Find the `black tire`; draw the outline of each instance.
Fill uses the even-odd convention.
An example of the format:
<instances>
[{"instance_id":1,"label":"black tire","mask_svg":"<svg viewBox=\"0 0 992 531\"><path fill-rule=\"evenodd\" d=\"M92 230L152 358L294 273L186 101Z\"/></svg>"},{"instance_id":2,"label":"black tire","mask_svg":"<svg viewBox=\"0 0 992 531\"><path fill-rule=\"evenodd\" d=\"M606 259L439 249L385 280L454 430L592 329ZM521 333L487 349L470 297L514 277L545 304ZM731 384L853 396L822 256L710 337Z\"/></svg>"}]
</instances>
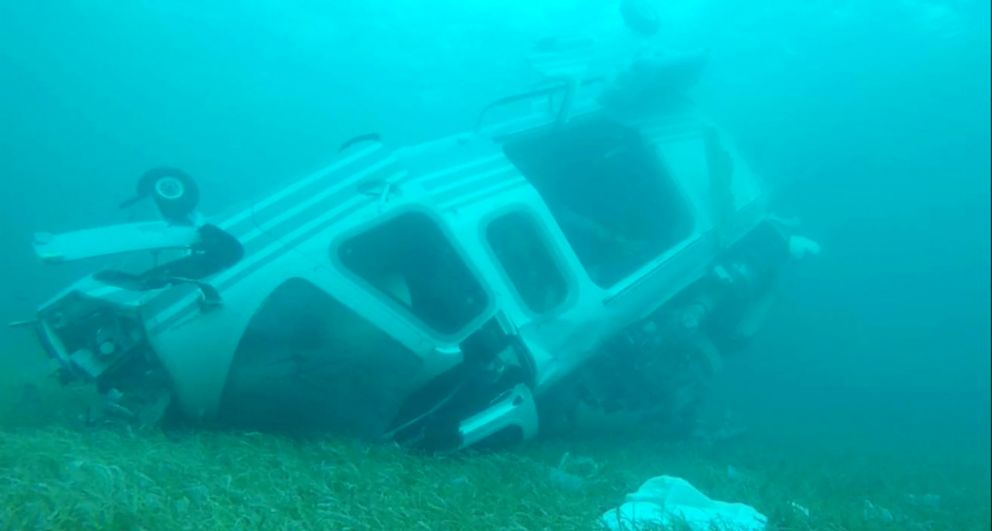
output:
<instances>
[{"instance_id":1,"label":"black tire","mask_svg":"<svg viewBox=\"0 0 992 531\"><path fill-rule=\"evenodd\" d=\"M182 170L168 167L160 167L147 171L138 182L138 194L152 197L163 217L171 221L184 222L189 221L189 215L194 211L198 204L200 194L196 182Z\"/></svg>"}]
</instances>

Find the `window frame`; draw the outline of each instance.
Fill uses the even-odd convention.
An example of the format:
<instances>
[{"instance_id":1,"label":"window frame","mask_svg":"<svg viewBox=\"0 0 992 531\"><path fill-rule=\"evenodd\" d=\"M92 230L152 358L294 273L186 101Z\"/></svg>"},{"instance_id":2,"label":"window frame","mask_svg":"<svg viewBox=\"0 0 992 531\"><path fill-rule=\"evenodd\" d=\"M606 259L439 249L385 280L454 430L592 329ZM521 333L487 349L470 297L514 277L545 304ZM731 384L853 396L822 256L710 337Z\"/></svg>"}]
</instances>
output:
<instances>
[{"instance_id":1,"label":"window frame","mask_svg":"<svg viewBox=\"0 0 992 531\"><path fill-rule=\"evenodd\" d=\"M493 293L483 280L483 276L466 252L464 247L448 227L443 217L432 210L418 205L407 205L385 214L360 223L335 236L328 247L329 260L335 268L348 281L360 288L363 293L427 335L443 342L455 344L472 332L483 322L491 317L495 305ZM389 223L403 216L411 214L422 215L432 222L463 264L479 286L486 299L480 311L454 332L448 333L437 329L413 312L412 309L390 297L345 264L340 255L342 246L354 238L372 229Z\"/></svg>"},{"instance_id":2,"label":"window frame","mask_svg":"<svg viewBox=\"0 0 992 531\"><path fill-rule=\"evenodd\" d=\"M577 285L560 247L554 242L558 240L545 223L541 223L542 217L532 206L524 203L514 203L496 209L483 218L479 226L479 238L494 264L494 268L512 293L520 308L529 316L536 318L545 318L560 313L574 302L577 292ZM520 214L526 217L533 225L538 239L542 242L562 280L566 290L563 298L549 310L542 312L535 312L526 301L504 266L499 254L493 247L488 237L488 232L493 222L513 214ZM549 214L549 220L553 223L557 222ZM568 245L567 239L564 244Z\"/></svg>"},{"instance_id":3,"label":"window frame","mask_svg":"<svg viewBox=\"0 0 992 531\"><path fill-rule=\"evenodd\" d=\"M674 200L682 206L685 226L682 235L623 275L609 283L602 283L593 278L586 263L576 249L568 235L560 226L560 222L547 204L543 195L531 179L506 152L506 145L523 140L533 140L552 133L553 129L537 128L512 135L500 142L503 154L536 192L542 204L548 210L548 214L558 226L565 243L574 255L586 279L599 290L614 295L625 290L631 285L648 276L670 258L689 245L698 237L698 215L696 202L693 196L689 193L683 180L676 177L658 144L640 129L600 113L594 113L587 115L583 115L580 123L593 123L601 119L620 127L634 131L643 140L650 156L663 171L656 177L665 179L673 192Z\"/></svg>"}]
</instances>

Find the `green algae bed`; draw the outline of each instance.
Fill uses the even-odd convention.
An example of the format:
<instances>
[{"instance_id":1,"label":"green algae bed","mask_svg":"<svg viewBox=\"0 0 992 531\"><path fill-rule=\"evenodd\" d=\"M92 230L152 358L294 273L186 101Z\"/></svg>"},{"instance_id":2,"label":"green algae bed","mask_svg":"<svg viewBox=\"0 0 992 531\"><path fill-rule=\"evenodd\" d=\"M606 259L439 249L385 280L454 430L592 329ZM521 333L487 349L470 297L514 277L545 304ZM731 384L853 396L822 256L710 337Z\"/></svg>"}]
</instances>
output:
<instances>
[{"instance_id":1,"label":"green algae bed","mask_svg":"<svg viewBox=\"0 0 992 531\"><path fill-rule=\"evenodd\" d=\"M920 439L916 444L837 435L835 430L784 432L760 428L741 438L714 443L661 441L650 437L615 434L603 438L542 440L499 451L430 456L383 444L370 444L334 437L302 438L247 432L190 431L168 436L158 429L135 430L120 426L87 427L53 414L31 414L26 407L8 408L0 418L0 529L297 530L313 529L564 530L597 529L597 519L652 475L681 476L714 499L749 503L768 516L771 530L986 530L990 528L988 459L978 449ZM42 412L57 411L56 404L28 404Z\"/></svg>"},{"instance_id":2,"label":"green algae bed","mask_svg":"<svg viewBox=\"0 0 992 531\"><path fill-rule=\"evenodd\" d=\"M25 427L3 431L0 441L0 529L594 529L597 518L650 476L662 473L684 477L715 498L750 503L766 513L776 529L852 530L856 529L947 530L989 529L988 494L969 467L956 468L937 459L907 461L880 454L857 456L808 451L803 455L749 443L701 448L643 440L611 441L544 441L505 451L427 457L389 446L334 439L301 440L254 433L198 432L170 440L160 433L97 428L82 431L56 427ZM890 515L866 515L865 500L888 511ZM791 503L807 508L808 517Z\"/></svg>"}]
</instances>

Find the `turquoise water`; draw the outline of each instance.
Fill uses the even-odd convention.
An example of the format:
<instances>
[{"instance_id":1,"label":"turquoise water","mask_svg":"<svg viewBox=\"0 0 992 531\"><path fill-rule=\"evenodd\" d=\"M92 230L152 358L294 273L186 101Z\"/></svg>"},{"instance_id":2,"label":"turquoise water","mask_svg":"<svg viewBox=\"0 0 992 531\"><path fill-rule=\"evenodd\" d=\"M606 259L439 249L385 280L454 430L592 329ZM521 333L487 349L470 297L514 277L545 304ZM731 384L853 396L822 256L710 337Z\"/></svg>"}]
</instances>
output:
<instances>
[{"instance_id":1,"label":"turquoise water","mask_svg":"<svg viewBox=\"0 0 992 531\"><path fill-rule=\"evenodd\" d=\"M645 44L678 50L710 49L710 61L693 94L700 107L731 130L752 166L773 184L776 210L801 220L804 232L822 244L823 254L786 275L768 323L748 349L728 361L708 400L712 411L732 410L738 424L802 445L812 441L845 448L955 456L988 488L990 361L990 171L989 4L978 0L777 1L761 3L714 0L656 2L661 28L653 38L633 35L618 14L618 0L557 0L540 2L471 0L304 2L19 2L0 0L0 207L0 243L4 248L0 315L8 321L29 318L37 305L88 269L78 265L43 269L30 252L31 233L122 221L117 207L146 168L166 164L184 168L200 180L204 212L223 211L329 162L341 141L371 131L400 146L469 129L482 106L516 91L525 75L519 59L539 39L551 36L593 36L606 48L629 51ZM4 404L20 403L22 385L45 381L49 368L32 340L19 330L2 331Z\"/></svg>"}]
</instances>

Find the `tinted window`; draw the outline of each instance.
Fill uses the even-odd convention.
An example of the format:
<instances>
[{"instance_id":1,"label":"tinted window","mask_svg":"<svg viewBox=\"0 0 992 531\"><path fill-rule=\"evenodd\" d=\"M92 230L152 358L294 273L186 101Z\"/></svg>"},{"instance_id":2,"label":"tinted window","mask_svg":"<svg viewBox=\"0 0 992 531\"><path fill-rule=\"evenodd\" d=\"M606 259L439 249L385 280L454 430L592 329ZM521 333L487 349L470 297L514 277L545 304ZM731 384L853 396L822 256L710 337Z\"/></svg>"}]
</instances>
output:
<instances>
[{"instance_id":1,"label":"tinted window","mask_svg":"<svg viewBox=\"0 0 992 531\"><path fill-rule=\"evenodd\" d=\"M553 257L541 236L535 220L530 216L521 212L514 212L497 218L488 225L486 233L487 239L500 264L520 297L528 308L535 313L546 313L562 303L567 293L567 285Z\"/></svg>"},{"instance_id":2,"label":"tinted window","mask_svg":"<svg viewBox=\"0 0 992 531\"><path fill-rule=\"evenodd\" d=\"M546 133L509 141L504 148L506 155L539 192L592 280L603 287L611 286L657 257L687 236L691 229L691 221L681 197L651 145L646 142L637 131L604 119L592 119Z\"/></svg>"},{"instance_id":3,"label":"tinted window","mask_svg":"<svg viewBox=\"0 0 992 531\"><path fill-rule=\"evenodd\" d=\"M407 213L368 230L346 241L339 249L340 260L347 268L362 278L383 295L406 308L416 317L438 332L449 334L457 332L482 312L487 303L486 293L435 222L424 214Z\"/></svg>"}]
</instances>

